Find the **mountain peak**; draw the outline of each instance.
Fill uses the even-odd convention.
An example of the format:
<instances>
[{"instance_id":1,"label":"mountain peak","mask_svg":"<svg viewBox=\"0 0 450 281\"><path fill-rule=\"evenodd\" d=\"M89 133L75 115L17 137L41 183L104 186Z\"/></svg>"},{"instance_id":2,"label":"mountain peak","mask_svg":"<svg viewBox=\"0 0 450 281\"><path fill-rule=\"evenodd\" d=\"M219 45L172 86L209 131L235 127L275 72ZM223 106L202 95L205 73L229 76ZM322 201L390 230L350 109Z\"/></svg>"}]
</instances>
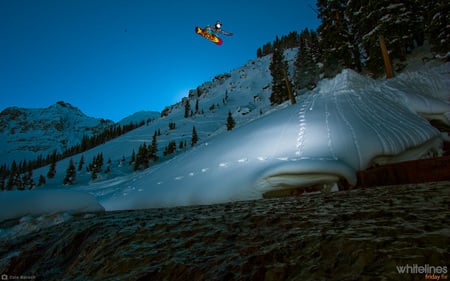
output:
<instances>
[{"instance_id":1,"label":"mountain peak","mask_svg":"<svg viewBox=\"0 0 450 281\"><path fill-rule=\"evenodd\" d=\"M21 108L15 107L9 107L0 112L0 119L11 119L13 120L17 118L21 115L23 114L23 110Z\"/></svg>"},{"instance_id":2,"label":"mountain peak","mask_svg":"<svg viewBox=\"0 0 450 281\"><path fill-rule=\"evenodd\" d=\"M56 149L59 153L72 146L80 143L84 135L90 136L101 133L109 126L114 123L111 121L87 116L81 110L67 102L59 101L54 104L46 108L28 108L10 107L3 110L0 114L0 159L7 163L11 162L12 160L35 159L39 154L46 155ZM39 141L37 141L37 136L39 136Z\"/></svg>"},{"instance_id":3,"label":"mountain peak","mask_svg":"<svg viewBox=\"0 0 450 281\"><path fill-rule=\"evenodd\" d=\"M74 106L69 103L63 101L59 101L49 107L46 109L55 110L58 112L72 112L77 115L87 116L80 110L80 109Z\"/></svg>"},{"instance_id":4,"label":"mountain peak","mask_svg":"<svg viewBox=\"0 0 450 281\"><path fill-rule=\"evenodd\" d=\"M54 105L59 105L59 106L71 109L79 110L79 109L73 106L69 103L67 103L63 101L59 101Z\"/></svg>"}]
</instances>

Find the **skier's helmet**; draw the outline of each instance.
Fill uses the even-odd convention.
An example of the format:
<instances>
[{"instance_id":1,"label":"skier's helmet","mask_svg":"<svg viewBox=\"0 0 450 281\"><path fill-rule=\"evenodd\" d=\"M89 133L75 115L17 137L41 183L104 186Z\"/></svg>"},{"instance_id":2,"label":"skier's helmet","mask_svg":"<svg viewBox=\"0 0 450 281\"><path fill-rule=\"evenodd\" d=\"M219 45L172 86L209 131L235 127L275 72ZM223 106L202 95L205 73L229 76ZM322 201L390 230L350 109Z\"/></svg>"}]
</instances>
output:
<instances>
[{"instance_id":1,"label":"skier's helmet","mask_svg":"<svg viewBox=\"0 0 450 281\"><path fill-rule=\"evenodd\" d=\"M222 23L220 20L217 20L215 26L217 29L221 29Z\"/></svg>"}]
</instances>

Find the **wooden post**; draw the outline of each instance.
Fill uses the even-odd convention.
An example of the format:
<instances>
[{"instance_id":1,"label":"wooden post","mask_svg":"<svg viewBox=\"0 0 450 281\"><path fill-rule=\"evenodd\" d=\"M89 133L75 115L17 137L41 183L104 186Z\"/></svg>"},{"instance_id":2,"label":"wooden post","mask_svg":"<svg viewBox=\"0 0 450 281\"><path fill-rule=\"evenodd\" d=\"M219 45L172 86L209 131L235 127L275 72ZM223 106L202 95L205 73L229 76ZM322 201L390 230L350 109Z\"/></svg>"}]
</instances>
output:
<instances>
[{"instance_id":1,"label":"wooden post","mask_svg":"<svg viewBox=\"0 0 450 281\"><path fill-rule=\"evenodd\" d=\"M285 77L285 81L288 92L289 97L291 102L291 104L296 104L296 101L294 96L293 95L289 82L286 70L283 68L284 75Z\"/></svg>"},{"instance_id":2,"label":"wooden post","mask_svg":"<svg viewBox=\"0 0 450 281\"><path fill-rule=\"evenodd\" d=\"M379 37L379 41L382 54L385 66L386 72L386 76L388 79L394 77L393 70L392 72L392 67L388 53L385 43L384 38L381 34Z\"/></svg>"}]
</instances>

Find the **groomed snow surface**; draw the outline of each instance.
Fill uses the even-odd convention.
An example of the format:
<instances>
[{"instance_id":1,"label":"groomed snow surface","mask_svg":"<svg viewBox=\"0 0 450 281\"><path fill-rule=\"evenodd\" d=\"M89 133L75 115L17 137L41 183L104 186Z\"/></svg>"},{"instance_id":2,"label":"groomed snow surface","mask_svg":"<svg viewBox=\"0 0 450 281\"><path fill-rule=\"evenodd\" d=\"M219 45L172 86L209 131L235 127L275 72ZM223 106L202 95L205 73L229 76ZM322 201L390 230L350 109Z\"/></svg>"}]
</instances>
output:
<instances>
[{"instance_id":1,"label":"groomed snow surface","mask_svg":"<svg viewBox=\"0 0 450 281\"><path fill-rule=\"evenodd\" d=\"M261 198L263 193L272 190L321 184L331 187L340 179L345 179L351 184L355 184L357 171L365 169L376 163L416 159L431 155L439 155L442 142L440 132L431 126L423 116L432 116L448 122L450 107L448 102L450 85L450 63L424 71L404 73L392 79L375 81L347 69L333 79L321 81L316 89L297 97L297 105L285 104L267 114L229 132L222 133L187 151L141 172L123 175L112 179L75 188L61 187L56 189L0 193L1 220L30 214L34 215L60 211L86 211L135 209L200 204L208 204Z\"/></svg>"}]
</instances>

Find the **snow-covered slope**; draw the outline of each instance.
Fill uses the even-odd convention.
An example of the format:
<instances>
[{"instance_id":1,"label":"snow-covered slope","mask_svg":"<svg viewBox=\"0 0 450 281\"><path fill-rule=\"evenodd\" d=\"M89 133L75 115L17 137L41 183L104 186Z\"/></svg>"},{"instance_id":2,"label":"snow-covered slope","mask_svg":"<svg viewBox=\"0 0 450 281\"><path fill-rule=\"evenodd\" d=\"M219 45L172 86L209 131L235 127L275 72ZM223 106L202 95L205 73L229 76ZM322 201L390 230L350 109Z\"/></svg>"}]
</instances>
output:
<instances>
[{"instance_id":1,"label":"snow-covered slope","mask_svg":"<svg viewBox=\"0 0 450 281\"><path fill-rule=\"evenodd\" d=\"M432 154L439 154L441 143L440 133L415 112L438 115L443 115L450 110L449 103L423 94L420 88L401 89L393 87L394 82L377 82L346 69L334 79L321 82L317 89L299 98L299 104L285 107L230 132L216 137L204 144L161 164L116 183L97 189L97 195L102 205L108 210L175 206L179 205L206 204L259 198L267 191L320 184L331 186L344 178L351 184L356 184L356 172L367 168L376 162L386 162L420 158ZM436 82L430 86L441 92L446 90L445 83ZM400 76L397 80L406 79Z\"/></svg>"},{"instance_id":2,"label":"snow-covered slope","mask_svg":"<svg viewBox=\"0 0 450 281\"><path fill-rule=\"evenodd\" d=\"M131 124L129 123L139 124L142 122L148 122L152 121L160 116L160 112L148 111L140 111L133 114L122 119L118 122L116 123L122 126L127 125Z\"/></svg>"},{"instance_id":3,"label":"snow-covered slope","mask_svg":"<svg viewBox=\"0 0 450 281\"><path fill-rule=\"evenodd\" d=\"M114 122L98 118L89 117L84 114L77 108L67 103L61 101L47 108L29 109L13 107L5 109L0 113L0 164L4 163L9 164L14 160L18 161L27 160L34 160L40 155L45 157L56 149L59 153L72 146L80 144L83 134L89 136L100 133Z\"/></svg>"},{"instance_id":4,"label":"snow-covered slope","mask_svg":"<svg viewBox=\"0 0 450 281\"><path fill-rule=\"evenodd\" d=\"M130 132L93 149L72 157L76 167L82 156L87 165L97 154L102 153L105 162L111 160L109 173L101 173L97 182L91 182L90 175L83 166L82 171L77 171L76 180L73 187L100 184L106 180L120 180L116 177L133 173L133 166L129 164L132 152L138 152L139 146L145 143L150 144L156 130L162 134L157 138L159 162L163 162L174 156L163 157L164 148L172 141L177 142L177 150L176 154L182 153L190 149L193 127L195 127L199 137L199 146L216 136L227 132L226 125L228 112L232 113L238 127L286 106L274 107L270 105L269 97L271 92L271 76L268 67L271 57L264 58L249 62L245 65L228 73L216 76L213 80L202 84L196 89L192 90L190 99L185 98L178 103L168 107L164 112L164 117L160 117ZM47 179L47 183L43 188L54 188L61 187L70 159L65 159L56 164L56 176L52 179ZM35 183L40 175L47 175L48 166L34 171ZM185 118L185 104L189 100L192 113L189 117ZM295 51L287 52L287 57L293 59ZM188 145L180 149L178 145L182 141ZM171 123L175 123L175 129L168 128ZM195 108L198 99L198 110Z\"/></svg>"},{"instance_id":5,"label":"snow-covered slope","mask_svg":"<svg viewBox=\"0 0 450 281\"><path fill-rule=\"evenodd\" d=\"M430 153L439 153L440 135L421 115L434 115L444 120L450 109L448 102L450 80L447 74L450 70L450 63L419 73L404 74L388 81L375 81L347 70L333 79L322 81L315 90L297 97L298 104L292 106L287 103L277 106L270 106L271 78L268 68L270 57L265 57L249 63L224 75L220 75L192 91L190 98L167 108L164 112L164 116L105 144L83 153L86 162L101 152L106 160L111 158L110 172L101 174L100 180L91 183L89 174L84 169L78 173L75 185L70 187L62 186L65 171L68 166L69 158L57 163L57 176L40 189L72 189L93 194L106 210L128 209L195 204L208 204L227 201L260 198L264 192L275 189L317 184L330 186L342 178L354 184L356 171L367 168L375 162L420 158ZM162 131L158 140L159 156L170 141L186 141L189 147L178 148L176 155L163 158L145 171L134 173L128 164L132 150L137 151L139 146L144 143L150 144L153 135L156 130ZM226 119L230 111L238 126L230 132L226 131ZM199 135L200 142L191 149L189 145L194 125ZM185 105L189 101L192 113L188 118L184 117ZM48 172L48 166L33 172L35 177ZM296 51L290 51L285 54L291 63ZM77 163L82 155L78 155L72 158ZM24 196L33 196L31 192L23 192ZM168 126L175 123L175 129Z\"/></svg>"}]
</instances>

